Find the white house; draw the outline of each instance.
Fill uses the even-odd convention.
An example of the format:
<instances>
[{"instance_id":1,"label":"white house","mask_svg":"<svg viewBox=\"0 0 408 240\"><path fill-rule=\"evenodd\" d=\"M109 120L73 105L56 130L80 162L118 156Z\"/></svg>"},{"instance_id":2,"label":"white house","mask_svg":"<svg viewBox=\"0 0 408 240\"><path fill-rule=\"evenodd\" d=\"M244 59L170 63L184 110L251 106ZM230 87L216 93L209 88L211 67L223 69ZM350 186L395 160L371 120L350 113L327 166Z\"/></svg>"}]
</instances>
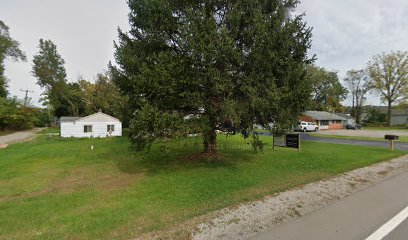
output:
<instances>
[{"instance_id":1,"label":"white house","mask_svg":"<svg viewBox=\"0 0 408 240\"><path fill-rule=\"evenodd\" d=\"M96 113L85 117L60 117L60 137L76 137L74 138L97 137L122 136L122 123L117 119L113 117L103 113L100 111Z\"/></svg>"}]
</instances>

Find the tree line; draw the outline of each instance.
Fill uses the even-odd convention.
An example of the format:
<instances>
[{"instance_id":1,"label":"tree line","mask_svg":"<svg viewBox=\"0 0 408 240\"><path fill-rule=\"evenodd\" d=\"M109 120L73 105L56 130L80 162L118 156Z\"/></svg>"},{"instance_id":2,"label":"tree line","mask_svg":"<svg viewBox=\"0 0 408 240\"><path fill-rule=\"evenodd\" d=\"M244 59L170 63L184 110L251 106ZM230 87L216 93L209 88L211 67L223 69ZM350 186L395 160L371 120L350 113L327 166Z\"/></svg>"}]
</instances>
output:
<instances>
[{"instance_id":1,"label":"tree line","mask_svg":"<svg viewBox=\"0 0 408 240\"><path fill-rule=\"evenodd\" d=\"M22 130L31 128L35 126L42 126L46 121L46 113L44 109L28 106L26 102L21 101L15 97L8 96L7 85L8 80L5 76L5 59L9 58L15 61L26 61L26 56L23 51L21 51L19 42L11 38L8 26L4 22L0 20L0 131L7 130Z\"/></svg>"},{"instance_id":2,"label":"tree line","mask_svg":"<svg viewBox=\"0 0 408 240\"><path fill-rule=\"evenodd\" d=\"M20 48L18 42L10 37L9 28L4 22L0 21L0 130L22 130L31 128L35 126L46 126L56 118L63 116L83 116L91 114L101 110L106 113L122 120L126 127L128 120L128 105L127 97L122 95L119 90L113 82L110 73L106 71L102 73L97 74L93 82L81 78L74 81L68 81L63 58L58 52L57 47L52 41L40 39L37 54L33 57L32 64L32 75L37 78L37 83L44 91L40 100L45 107L34 107L27 98L23 101L9 95L7 89L7 79L4 74L5 68L5 59L10 58L16 61L27 61L25 54Z\"/></svg>"},{"instance_id":3,"label":"tree line","mask_svg":"<svg viewBox=\"0 0 408 240\"><path fill-rule=\"evenodd\" d=\"M43 96L41 100L44 104L52 108L56 117L67 116L82 116L91 114L101 110L107 114L111 115L120 119L126 124L128 116L128 112L127 97L123 96L112 80L109 72L100 73L96 75L94 83L81 78L70 82L68 81L66 71L64 66L65 62L61 55L58 52L57 47L52 41L40 39L39 44L39 51L33 58L33 64L32 73L37 79L37 84L44 89Z\"/></svg>"}]
</instances>

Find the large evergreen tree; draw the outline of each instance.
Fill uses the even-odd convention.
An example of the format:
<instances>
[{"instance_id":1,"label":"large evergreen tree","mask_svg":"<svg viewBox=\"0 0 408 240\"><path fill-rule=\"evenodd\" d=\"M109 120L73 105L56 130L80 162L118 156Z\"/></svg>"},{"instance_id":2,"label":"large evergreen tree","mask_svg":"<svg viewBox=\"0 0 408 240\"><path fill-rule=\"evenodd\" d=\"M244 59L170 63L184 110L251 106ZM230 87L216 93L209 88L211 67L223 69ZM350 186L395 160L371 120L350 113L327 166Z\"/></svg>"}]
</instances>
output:
<instances>
[{"instance_id":1,"label":"large evergreen tree","mask_svg":"<svg viewBox=\"0 0 408 240\"><path fill-rule=\"evenodd\" d=\"M25 61L26 57L24 53L20 50L19 45L17 41L10 37L9 28L4 22L0 20L0 97L3 98L7 97L7 80L5 76L4 77L5 67L4 62L7 57L11 57L14 60L21 60Z\"/></svg>"},{"instance_id":2,"label":"large evergreen tree","mask_svg":"<svg viewBox=\"0 0 408 240\"><path fill-rule=\"evenodd\" d=\"M173 1L159 0L129 0L130 13L129 18L131 29L129 33L119 32L119 42L115 45L117 66L110 66L115 81L123 93L129 96L135 111L131 122L130 133L131 141L137 149L142 149L156 139L183 136L190 131L198 131L202 133L205 153L215 154L216 130L222 125L245 131L252 129L254 122L267 127L270 122L274 122L277 128L283 129L293 124L304 110L310 97L311 89L306 77L305 66L313 60L306 54L311 45L311 30L303 21L301 15L294 15L292 10L298 5L298 0L177 0Z\"/></svg>"}]
</instances>

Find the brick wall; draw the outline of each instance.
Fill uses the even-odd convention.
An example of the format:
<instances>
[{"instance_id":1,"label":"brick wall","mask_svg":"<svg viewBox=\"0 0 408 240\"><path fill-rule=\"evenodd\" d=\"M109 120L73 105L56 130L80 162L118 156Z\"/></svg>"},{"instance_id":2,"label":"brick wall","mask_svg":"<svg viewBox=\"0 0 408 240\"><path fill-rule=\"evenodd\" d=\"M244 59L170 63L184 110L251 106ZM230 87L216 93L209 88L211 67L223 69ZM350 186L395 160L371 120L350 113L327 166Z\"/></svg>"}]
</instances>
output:
<instances>
[{"instance_id":1,"label":"brick wall","mask_svg":"<svg viewBox=\"0 0 408 240\"><path fill-rule=\"evenodd\" d=\"M344 128L343 123L332 123L332 121L330 121L329 124L329 129L342 129Z\"/></svg>"}]
</instances>

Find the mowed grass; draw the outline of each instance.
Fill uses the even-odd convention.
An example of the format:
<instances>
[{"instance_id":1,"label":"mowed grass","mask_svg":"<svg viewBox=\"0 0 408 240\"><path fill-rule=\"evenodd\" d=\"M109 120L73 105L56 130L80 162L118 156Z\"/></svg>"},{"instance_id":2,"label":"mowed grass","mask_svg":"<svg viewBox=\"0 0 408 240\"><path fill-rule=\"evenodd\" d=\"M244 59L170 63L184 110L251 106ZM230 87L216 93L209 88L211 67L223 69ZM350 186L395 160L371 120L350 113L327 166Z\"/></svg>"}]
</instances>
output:
<instances>
[{"instance_id":1,"label":"mowed grass","mask_svg":"<svg viewBox=\"0 0 408 240\"><path fill-rule=\"evenodd\" d=\"M363 127L364 130L379 130L383 131L383 130L387 131L389 130L393 130L408 131L408 126L380 126L376 127L368 126L367 127Z\"/></svg>"},{"instance_id":2,"label":"mowed grass","mask_svg":"<svg viewBox=\"0 0 408 240\"><path fill-rule=\"evenodd\" d=\"M255 199L339 174L350 170L379 162L402 155L401 151L390 152L385 149L309 142L302 142L302 151L280 148L273 152L270 137L262 137L267 144L263 153L254 154L245 140L238 135L227 138L223 135L217 136L220 145L219 158L215 161L198 161L191 155L199 150L201 139L191 139L183 141L176 141L171 144L169 153L158 145L154 145L149 152L138 153L127 150L129 146L127 138L101 139L64 139L48 137L44 135L30 142L15 144L6 149L0 150L0 239L130 239L152 231L170 229L173 225L217 209Z\"/></svg>"}]
</instances>

